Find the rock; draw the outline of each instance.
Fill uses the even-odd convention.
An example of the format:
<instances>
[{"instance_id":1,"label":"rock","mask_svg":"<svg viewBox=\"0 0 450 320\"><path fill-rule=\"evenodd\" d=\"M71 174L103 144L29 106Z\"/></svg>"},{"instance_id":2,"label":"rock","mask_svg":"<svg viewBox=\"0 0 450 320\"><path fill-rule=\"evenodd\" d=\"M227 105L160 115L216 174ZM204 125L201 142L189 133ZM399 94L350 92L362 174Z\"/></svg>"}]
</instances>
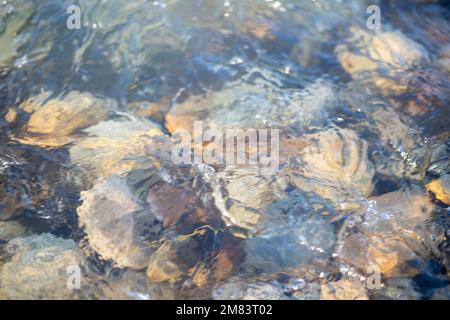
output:
<instances>
[{"instance_id":1,"label":"rock","mask_svg":"<svg viewBox=\"0 0 450 320\"><path fill-rule=\"evenodd\" d=\"M94 185L93 189L81 193L82 204L77 209L79 223L84 227L89 243L96 252L105 259L111 259L120 267L127 267L135 269L142 269L147 266L149 257L153 250L148 245L146 241L157 240L162 226L147 207L147 210L139 201L128 184L126 178L117 176L111 177Z\"/></svg>"},{"instance_id":2,"label":"rock","mask_svg":"<svg viewBox=\"0 0 450 320\"><path fill-rule=\"evenodd\" d=\"M270 83L259 83L252 85L245 83L232 83L221 90L216 92L209 92L201 96L193 96L181 103L175 103L166 116L166 126L172 134L183 129L189 130L192 134L194 119L203 121L204 130L213 128L225 133L224 129L241 128L275 128L280 127L284 128L289 125L300 129L304 124L319 123L325 119L329 110L335 107L338 99L333 83L319 79L302 90L285 90L281 91Z\"/></svg>"},{"instance_id":3,"label":"rock","mask_svg":"<svg viewBox=\"0 0 450 320\"><path fill-rule=\"evenodd\" d=\"M292 297L298 300L319 300L320 298L320 286L318 283L312 282L305 282L302 288L301 288L292 294Z\"/></svg>"},{"instance_id":4,"label":"rock","mask_svg":"<svg viewBox=\"0 0 450 320\"><path fill-rule=\"evenodd\" d=\"M278 196L283 194L283 186L280 186L272 182L270 177L258 174L258 168L249 167L240 169L228 165L227 168L217 174L217 179L223 182L223 186L228 194L228 198L237 201L248 208L260 209L265 207L280 197ZM248 192L248 190L252 190L252 192Z\"/></svg>"},{"instance_id":5,"label":"rock","mask_svg":"<svg viewBox=\"0 0 450 320\"><path fill-rule=\"evenodd\" d=\"M313 192L328 200L334 205L335 209L344 210L353 210L355 205L360 197L369 195L373 189L372 179L375 173L374 168L371 162L368 158L368 145L366 141L359 138L355 131L348 129L330 129L326 131L308 135L306 139L310 142L306 147L301 150L300 155L302 163L300 170L286 171L287 181L299 188L309 192Z\"/></svg>"},{"instance_id":6,"label":"rock","mask_svg":"<svg viewBox=\"0 0 450 320\"><path fill-rule=\"evenodd\" d=\"M171 101L167 97L163 97L160 102L135 102L128 104L128 108L136 113L138 116L146 118L151 118L161 123L164 119L165 113L167 113L170 108Z\"/></svg>"},{"instance_id":7,"label":"rock","mask_svg":"<svg viewBox=\"0 0 450 320\"><path fill-rule=\"evenodd\" d=\"M173 300L174 298L175 288L169 284L157 284L157 285L149 283L147 278L144 273L136 272L128 269L119 279L107 281L107 285L102 288L103 295L99 299L118 300Z\"/></svg>"},{"instance_id":8,"label":"rock","mask_svg":"<svg viewBox=\"0 0 450 320\"><path fill-rule=\"evenodd\" d=\"M35 4L25 1L18 1L14 0L12 4L10 0L6 5L2 6L2 12L0 12L0 46L2 49L0 53L0 67L10 66L20 47L23 43L23 35L19 40L16 34L19 34L26 25L30 18L34 15L36 8ZM29 37L29 34L25 35Z\"/></svg>"},{"instance_id":9,"label":"rock","mask_svg":"<svg viewBox=\"0 0 450 320\"><path fill-rule=\"evenodd\" d=\"M213 290L213 299L216 300L276 300L287 299L283 291L279 286L269 283L258 281L250 281L246 279L238 277L233 277L223 284L217 284Z\"/></svg>"},{"instance_id":10,"label":"rock","mask_svg":"<svg viewBox=\"0 0 450 320\"><path fill-rule=\"evenodd\" d=\"M169 183L161 182L152 186L148 192L146 200L149 205L152 212L158 220L163 222L163 227L168 228L174 224L185 214L195 211L196 208L200 206L199 201L194 193L190 190L186 188L182 188L172 187Z\"/></svg>"},{"instance_id":11,"label":"rock","mask_svg":"<svg viewBox=\"0 0 450 320\"><path fill-rule=\"evenodd\" d=\"M425 267L425 263L421 256L414 252L410 246L400 236L390 233L373 233L369 235L363 235L358 233L350 236L346 239L340 254L340 260L355 267L361 272L366 273L369 267L375 267L379 269L381 274L387 278L391 278L403 276L414 276L420 273Z\"/></svg>"},{"instance_id":12,"label":"rock","mask_svg":"<svg viewBox=\"0 0 450 320\"><path fill-rule=\"evenodd\" d=\"M10 108L6 114L5 116L5 120L9 123L13 123L16 119L17 117L17 113L16 109Z\"/></svg>"},{"instance_id":13,"label":"rock","mask_svg":"<svg viewBox=\"0 0 450 320\"><path fill-rule=\"evenodd\" d=\"M139 119L132 116L123 114L123 116L116 119L101 122L83 131L90 136L81 140L69 149L71 161L87 171L96 178L108 177L114 174L126 173L136 166L140 159L147 155L147 149L150 144L154 150L158 148L157 144L160 143L157 138L162 137L162 132L159 127L149 120ZM166 145L161 149L165 149L167 153L170 153L171 147ZM167 143L163 141L162 144Z\"/></svg>"},{"instance_id":14,"label":"rock","mask_svg":"<svg viewBox=\"0 0 450 320\"><path fill-rule=\"evenodd\" d=\"M348 229L341 230L339 234L348 233L348 236L344 237L341 250L338 255L340 260L355 267L359 272L366 273L369 267L377 267L385 278L392 278L414 276L428 269L428 265L426 261L429 257L430 252L438 252L437 246L433 242L433 238L439 239L438 234L431 230L424 230L423 226L430 220L433 209L433 205L422 191L418 188L412 188L393 192L377 197L373 197L364 213L358 219L357 215L348 221L353 225Z\"/></svg>"},{"instance_id":15,"label":"rock","mask_svg":"<svg viewBox=\"0 0 450 320\"><path fill-rule=\"evenodd\" d=\"M9 241L15 238L22 237L26 235L27 234L27 230L23 225L18 222L14 221L0 221L0 241Z\"/></svg>"},{"instance_id":16,"label":"rock","mask_svg":"<svg viewBox=\"0 0 450 320\"><path fill-rule=\"evenodd\" d=\"M428 54L425 48L407 37L399 31L385 31L379 32L374 35L361 29L351 27L350 29L352 36L344 43L337 46L335 51L338 59L342 67L355 79L368 79L368 82L373 84L379 88L385 93L391 93L398 94L403 93L409 88L408 78L411 77L413 68L421 63L429 60Z\"/></svg>"},{"instance_id":17,"label":"rock","mask_svg":"<svg viewBox=\"0 0 450 320\"><path fill-rule=\"evenodd\" d=\"M450 73L450 45L446 45L440 49L438 55L439 57L437 62L444 70Z\"/></svg>"},{"instance_id":18,"label":"rock","mask_svg":"<svg viewBox=\"0 0 450 320\"><path fill-rule=\"evenodd\" d=\"M71 275L69 267L79 267L81 272L81 289L85 286L83 279L84 275L83 270L85 262L83 254L74 241L61 239L49 234L42 234L33 236L11 240L7 245L6 250L13 255L10 261L1 266L0 271L1 290L7 299L53 299L59 300L66 299L75 299L79 298L79 290L69 289L68 284L69 276Z\"/></svg>"},{"instance_id":19,"label":"rock","mask_svg":"<svg viewBox=\"0 0 450 320\"><path fill-rule=\"evenodd\" d=\"M207 226L196 229L192 234L186 235L181 235L172 240L168 240L163 243L154 254L150 257L147 270L147 275L150 281L156 283L166 282L175 283L185 279L192 281L192 283L199 287L205 286L211 278L218 280L223 280L229 277L241 260L243 255L242 248L240 241L231 236L227 231L216 231Z\"/></svg>"},{"instance_id":20,"label":"rock","mask_svg":"<svg viewBox=\"0 0 450 320\"><path fill-rule=\"evenodd\" d=\"M384 283L382 288L373 290L371 291L372 295L372 299L377 300L418 300L422 299L422 295L417 291L415 290L413 282L410 278L396 278L392 279L387 279Z\"/></svg>"},{"instance_id":21,"label":"rock","mask_svg":"<svg viewBox=\"0 0 450 320\"><path fill-rule=\"evenodd\" d=\"M183 272L177 264L177 256L175 251L171 247L171 243L166 243L161 246L150 258L147 269L147 275L151 282L159 283L164 282L175 283L180 279L183 274Z\"/></svg>"},{"instance_id":22,"label":"rock","mask_svg":"<svg viewBox=\"0 0 450 320\"><path fill-rule=\"evenodd\" d=\"M323 300L369 300L367 291L364 286L361 282L352 281L347 279L342 279L336 282L330 282L322 285L321 290L320 299Z\"/></svg>"},{"instance_id":23,"label":"rock","mask_svg":"<svg viewBox=\"0 0 450 320\"><path fill-rule=\"evenodd\" d=\"M446 204L446 205L450 205L450 174L445 174L438 179L426 185L426 187L429 191L433 193L437 200L438 200Z\"/></svg>"},{"instance_id":24,"label":"rock","mask_svg":"<svg viewBox=\"0 0 450 320\"><path fill-rule=\"evenodd\" d=\"M247 208L238 204L233 204L229 210L227 216L230 220L231 223L239 227L246 229L251 229L257 224L261 217L259 213L251 208Z\"/></svg>"},{"instance_id":25,"label":"rock","mask_svg":"<svg viewBox=\"0 0 450 320\"><path fill-rule=\"evenodd\" d=\"M23 138L18 138L25 143L50 147L60 147L74 141L74 134L83 129L96 124L108 117L108 112L117 108L113 102L100 100L89 94L76 92L71 92L61 99L56 99L44 100L49 94L33 98L26 102L24 108L28 111L32 112Z\"/></svg>"},{"instance_id":26,"label":"rock","mask_svg":"<svg viewBox=\"0 0 450 320\"><path fill-rule=\"evenodd\" d=\"M326 219L318 214L309 217L306 215L299 217L292 217L292 213L289 221L274 221L267 223L265 231L259 233L256 237L247 239L245 246L246 257L242 269L251 274L287 272L297 269L310 263L316 257L326 257L330 255L335 242L335 236L333 226L327 223Z\"/></svg>"}]
</instances>

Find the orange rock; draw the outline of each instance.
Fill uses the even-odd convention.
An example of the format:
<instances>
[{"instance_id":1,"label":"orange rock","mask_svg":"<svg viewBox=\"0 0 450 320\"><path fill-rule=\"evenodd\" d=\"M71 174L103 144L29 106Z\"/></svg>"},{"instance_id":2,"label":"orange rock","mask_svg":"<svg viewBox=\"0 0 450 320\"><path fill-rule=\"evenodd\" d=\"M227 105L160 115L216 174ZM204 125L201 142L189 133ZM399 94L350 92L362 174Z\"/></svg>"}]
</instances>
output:
<instances>
[{"instance_id":1,"label":"orange rock","mask_svg":"<svg viewBox=\"0 0 450 320\"><path fill-rule=\"evenodd\" d=\"M450 205L450 175L448 173L437 180L436 180L426 185L426 188L430 191L435 195L436 199L448 205Z\"/></svg>"}]
</instances>

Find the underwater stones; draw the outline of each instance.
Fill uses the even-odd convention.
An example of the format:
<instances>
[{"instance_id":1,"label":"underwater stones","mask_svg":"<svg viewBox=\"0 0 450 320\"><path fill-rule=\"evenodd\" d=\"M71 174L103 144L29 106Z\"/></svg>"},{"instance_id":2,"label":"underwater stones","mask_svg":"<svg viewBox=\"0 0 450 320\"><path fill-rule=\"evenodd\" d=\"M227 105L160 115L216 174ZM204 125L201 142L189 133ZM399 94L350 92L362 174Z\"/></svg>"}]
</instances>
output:
<instances>
[{"instance_id":1,"label":"underwater stones","mask_svg":"<svg viewBox=\"0 0 450 320\"><path fill-rule=\"evenodd\" d=\"M147 245L146 241L155 240L161 230L161 226L152 213L141 205L124 178L119 176L111 176L111 177L94 185L92 189L81 193L82 204L77 209L80 224L84 227L90 245L102 258L113 260L118 266L136 269L144 269L147 265L149 256L153 250Z\"/></svg>"},{"instance_id":2,"label":"underwater stones","mask_svg":"<svg viewBox=\"0 0 450 320\"><path fill-rule=\"evenodd\" d=\"M0 241L8 241L14 238L20 237L26 235L27 231L26 229L23 225L18 222L14 221L0 221Z\"/></svg>"},{"instance_id":3,"label":"underwater stones","mask_svg":"<svg viewBox=\"0 0 450 320\"><path fill-rule=\"evenodd\" d=\"M370 194L373 188L372 179L375 172L372 164L368 157L368 146L366 141L358 137L357 133L349 129L343 129L338 128L311 134L305 138L311 143L301 150L300 156L303 162L303 168L302 173L304 178L298 176L289 178L298 187L308 191L312 191L329 200L340 203L340 206L345 205L345 201L337 200L348 198L346 192L355 196L361 195L366 196Z\"/></svg>"},{"instance_id":4,"label":"underwater stones","mask_svg":"<svg viewBox=\"0 0 450 320\"><path fill-rule=\"evenodd\" d=\"M85 263L83 253L77 246L73 240L65 240L54 236L50 234L42 234L23 238L17 238L10 241L6 247L7 252L12 254L11 260L0 267L0 280L1 284L0 289L7 299L76 299L78 295L79 290L73 290L68 288L69 268L78 267L82 271ZM83 273L81 273L81 288L83 288Z\"/></svg>"},{"instance_id":5,"label":"underwater stones","mask_svg":"<svg viewBox=\"0 0 450 320\"><path fill-rule=\"evenodd\" d=\"M196 195L191 190L184 188L172 187L169 183L162 182L154 185L149 189L146 200L149 205L152 212L159 221L162 221L164 228L167 228L174 224L185 214L194 211L196 206L199 204Z\"/></svg>"},{"instance_id":6,"label":"underwater stones","mask_svg":"<svg viewBox=\"0 0 450 320\"><path fill-rule=\"evenodd\" d=\"M427 196L416 187L409 190L401 190L371 198L371 205L362 217L362 222L356 224L356 232L350 231L350 235L343 239L342 250L339 254L340 260L355 267L361 272L366 273L369 267L377 267L385 278L391 278L416 275L426 268L425 258L429 255L428 250L433 250L432 245L427 239L428 234L416 229L418 225L430 219L433 207Z\"/></svg>"},{"instance_id":7,"label":"underwater stones","mask_svg":"<svg viewBox=\"0 0 450 320\"><path fill-rule=\"evenodd\" d=\"M174 299L174 295L175 291L173 286L169 284L155 284L149 283L145 273L131 270L127 270L119 279L109 280L106 285L102 289L102 293L99 299L116 300L169 300Z\"/></svg>"},{"instance_id":8,"label":"underwater stones","mask_svg":"<svg viewBox=\"0 0 450 320\"><path fill-rule=\"evenodd\" d=\"M231 206L228 210L227 216L232 224L245 229L251 229L257 224L261 217L259 213L255 210L250 208L245 207L236 203Z\"/></svg>"},{"instance_id":9,"label":"underwater stones","mask_svg":"<svg viewBox=\"0 0 450 320\"><path fill-rule=\"evenodd\" d=\"M155 253L150 256L147 271L147 275L150 281L156 283L167 282L174 283L184 279L198 287L202 287L211 279L218 279L223 280L229 277L237 264L239 263L243 254L240 241L231 236L227 231L216 231L205 225L205 227L196 229L192 234L178 236L171 240L165 240Z\"/></svg>"},{"instance_id":10,"label":"underwater stones","mask_svg":"<svg viewBox=\"0 0 450 320\"><path fill-rule=\"evenodd\" d=\"M450 205L450 174L445 174L438 179L427 184L426 187L429 191L433 193L436 199L446 204L446 205Z\"/></svg>"},{"instance_id":11,"label":"underwater stones","mask_svg":"<svg viewBox=\"0 0 450 320\"><path fill-rule=\"evenodd\" d=\"M73 135L82 129L94 125L107 118L109 110L114 110L115 106L112 102L100 100L89 94L76 92L70 92L69 94L60 99L51 99L46 101L41 97L36 97L25 103L24 109L32 112L26 128L25 135L22 139L25 143L51 147L60 147L74 140Z\"/></svg>"},{"instance_id":12,"label":"underwater stones","mask_svg":"<svg viewBox=\"0 0 450 320\"><path fill-rule=\"evenodd\" d=\"M368 293L364 286L364 283L350 280L344 278L338 281L334 282L329 282L321 285L321 289L320 298L322 300L369 300Z\"/></svg>"},{"instance_id":13,"label":"underwater stones","mask_svg":"<svg viewBox=\"0 0 450 320\"><path fill-rule=\"evenodd\" d=\"M415 289L412 279L408 278L395 278L391 279L387 279L381 288L370 291L372 292L371 298L377 300L377 299L384 300L418 300L422 298L422 295L417 291Z\"/></svg>"},{"instance_id":14,"label":"underwater stones","mask_svg":"<svg viewBox=\"0 0 450 320\"><path fill-rule=\"evenodd\" d=\"M222 131L235 128L245 129L250 128L284 127L288 125L300 128L304 125L314 123L319 123L326 118L327 111L335 106L337 99L336 89L332 83L323 79L319 79L300 90L281 90L266 80L259 80L254 84L241 81L230 84L218 92L209 92L201 96L192 96L181 103L176 103L166 115L166 126L171 133L184 129L192 131L194 120L203 120L205 129L216 129Z\"/></svg>"},{"instance_id":15,"label":"underwater stones","mask_svg":"<svg viewBox=\"0 0 450 320\"><path fill-rule=\"evenodd\" d=\"M171 243L165 243L151 256L148 265L146 273L151 282L158 283L165 282L173 283L179 280L183 274L183 272L180 268L177 263L177 256L175 251L171 247Z\"/></svg>"},{"instance_id":16,"label":"underwater stones","mask_svg":"<svg viewBox=\"0 0 450 320\"><path fill-rule=\"evenodd\" d=\"M351 27L352 36L346 42L337 46L335 51L338 59L344 69L355 79L362 79L367 78L384 92L391 92L397 94L405 92L408 87L408 83L407 79L413 67L429 59L426 49L419 44L408 38L399 31L387 31L379 32L373 35L361 29Z\"/></svg>"},{"instance_id":17,"label":"underwater stones","mask_svg":"<svg viewBox=\"0 0 450 320\"><path fill-rule=\"evenodd\" d=\"M273 221L266 226L265 230L253 238L246 239L245 246L246 257L242 268L248 273L274 273L296 269L311 262L315 257L331 255L331 250L334 245L336 237L334 233L334 227L330 224L328 224L326 218L319 215L314 215L310 217L306 215L296 219L292 218L290 222Z\"/></svg>"},{"instance_id":18,"label":"underwater stones","mask_svg":"<svg viewBox=\"0 0 450 320\"><path fill-rule=\"evenodd\" d=\"M147 154L147 146L152 145L153 149L157 149L155 138L162 137L163 133L158 126L149 120L136 118L130 115L124 114L116 119L101 122L96 125L84 130L89 136L79 141L69 149L71 161L98 178L107 177L114 174L126 173L134 168L140 156L141 158ZM166 145L168 154L170 151L170 147Z\"/></svg>"},{"instance_id":19,"label":"underwater stones","mask_svg":"<svg viewBox=\"0 0 450 320\"><path fill-rule=\"evenodd\" d=\"M224 187L228 194L228 198L235 200L248 207L256 209L259 209L264 207L271 203L278 198L276 194L282 194L282 189L271 181L270 177L258 174L258 168L253 168L249 167L240 169L229 166L222 172L218 173L217 177L224 182ZM247 191L252 190L252 193Z\"/></svg>"},{"instance_id":20,"label":"underwater stones","mask_svg":"<svg viewBox=\"0 0 450 320\"><path fill-rule=\"evenodd\" d=\"M213 289L213 300L274 300L287 299L280 285L276 285L268 282L256 281L249 281L249 279L236 276L229 279L224 283L217 284Z\"/></svg>"},{"instance_id":21,"label":"underwater stones","mask_svg":"<svg viewBox=\"0 0 450 320\"><path fill-rule=\"evenodd\" d=\"M438 64L446 71L450 73L450 45L446 45L439 50L438 57Z\"/></svg>"},{"instance_id":22,"label":"underwater stones","mask_svg":"<svg viewBox=\"0 0 450 320\"><path fill-rule=\"evenodd\" d=\"M384 277L391 278L402 276L414 276L418 274L424 266L424 262L420 256L411 248L405 240L389 231L384 233L373 233L366 235L358 233L350 235L345 241L340 256L341 260L355 267L361 272L366 273L371 268L377 268Z\"/></svg>"},{"instance_id":23,"label":"underwater stones","mask_svg":"<svg viewBox=\"0 0 450 320\"><path fill-rule=\"evenodd\" d=\"M408 68L418 64L424 60L429 60L428 54L425 48L421 45L408 38L399 31L393 32L382 32L377 34L372 38L371 43L368 49L370 57L374 60L387 64L397 68Z\"/></svg>"}]
</instances>

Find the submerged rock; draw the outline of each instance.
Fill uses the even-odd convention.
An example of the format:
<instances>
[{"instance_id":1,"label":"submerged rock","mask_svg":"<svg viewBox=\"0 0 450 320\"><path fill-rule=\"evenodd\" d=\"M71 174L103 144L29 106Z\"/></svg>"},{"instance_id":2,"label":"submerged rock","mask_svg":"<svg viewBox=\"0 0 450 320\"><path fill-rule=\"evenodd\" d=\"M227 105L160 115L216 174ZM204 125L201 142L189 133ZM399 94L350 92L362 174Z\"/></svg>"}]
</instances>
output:
<instances>
[{"instance_id":1,"label":"submerged rock","mask_svg":"<svg viewBox=\"0 0 450 320\"><path fill-rule=\"evenodd\" d=\"M126 178L118 176L111 177L94 185L92 189L81 193L82 205L77 210L80 224L84 227L90 245L101 257L113 260L119 267L129 267L135 269L142 269L147 266L149 256L153 251L149 244L150 240L157 240L162 228L160 223L151 212L142 205L128 184Z\"/></svg>"},{"instance_id":2,"label":"submerged rock","mask_svg":"<svg viewBox=\"0 0 450 320\"><path fill-rule=\"evenodd\" d=\"M305 139L310 143L300 151L301 166L299 170L295 170L289 169L284 172L286 176L286 180L298 188L309 192L313 192L330 201L336 210L353 210L359 207L358 201L361 197L369 195L373 189L372 179L375 173L374 168L371 162L368 158L368 145L366 141L358 137L357 133L349 129L341 129L337 128L308 135Z\"/></svg>"},{"instance_id":3,"label":"submerged rock","mask_svg":"<svg viewBox=\"0 0 450 320\"><path fill-rule=\"evenodd\" d=\"M435 244L430 240L435 236L417 228L430 219L433 207L425 195L420 193L416 190L408 191L401 190L375 198L359 222L355 222L358 218L351 223L354 226L347 230L349 234L343 241L342 246L338 255L341 261L353 266L360 272L366 273L369 267L377 267L384 277L391 278L406 276L414 276L428 269L426 260L429 255L429 251L436 252Z\"/></svg>"},{"instance_id":4,"label":"submerged rock","mask_svg":"<svg viewBox=\"0 0 450 320\"><path fill-rule=\"evenodd\" d=\"M246 257L242 267L245 272L252 274L285 272L292 271L308 264L316 257L325 257L330 256L336 239L333 226L327 223L326 219L318 214L309 217L307 213L297 218L292 213L287 216L285 221L275 219L265 225L265 230L257 235L256 237L247 239L245 246Z\"/></svg>"},{"instance_id":5,"label":"submerged rock","mask_svg":"<svg viewBox=\"0 0 450 320\"><path fill-rule=\"evenodd\" d=\"M23 238L17 238L11 241L7 244L6 249L12 256L11 260L0 267L0 290L7 299L75 299L79 298L80 291L72 289L68 286L70 273L71 268L79 268L81 279L81 289L86 285L83 282L85 260L83 254L74 241L61 239L49 234L42 234Z\"/></svg>"},{"instance_id":6,"label":"submerged rock","mask_svg":"<svg viewBox=\"0 0 450 320\"><path fill-rule=\"evenodd\" d=\"M23 225L18 222L14 221L0 221L0 241L8 241L18 237L22 237L26 235L27 234L27 230Z\"/></svg>"},{"instance_id":7,"label":"submerged rock","mask_svg":"<svg viewBox=\"0 0 450 320\"><path fill-rule=\"evenodd\" d=\"M233 277L223 284L218 284L214 287L212 295L214 300L276 300L289 299L285 295L280 285L259 281L250 281L246 279L238 277Z\"/></svg>"},{"instance_id":8,"label":"submerged rock","mask_svg":"<svg viewBox=\"0 0 450 320\"><path fill-rule=\"evenodd\" d=\"M429 61L428 53L424 47L408 38L399 31L383 31L379 32L374 35L361 29L353 27L350 30L352 35L346 42L337 46L336 51L337 57L343 68L355 79L369 79L369 82L380 88L383 92L390 93L404 93L408 88L408 77L412 76L411 69L425 61Z\"/></svg>"},{"instance_id":9,"label":"submerged rock","mask_svg":"<svg viewBox=\"0 0 450 320\"><path fill-rule=\"evenodd\" d=\"M74 141L76 133L83 129L96 124L108 117L108 112L117 108L113 102L101 100L87 93L71 92L59 100L59 98L47 100L48 93L32 98L24 103L22 107L25 111L31 113L31 115L25 130L24 136L19 138L20 142L47 147L60 147Z\"/></svg>"},{"instance_id":10,"label":"submerged rock","mask_svg":"<svg viewBox=\"0 0 450 320\"><path fill-rule=\"evenodd\" d=\"M162 135L162 132L158 126L149 120L140 119L130 115L124 115L115 119L101 122L96 125L84 130L89 136L79 141L69 149L71 161L87 171L96 178L105 178L115 174L126 173L136 166L139 162L147 153L147 149L150 144L155 150L159 141L154 140ZM166 153L170 154L170 146L164 145L167 149Z\"/></svg>"},{"instance_id":11,"label":"submerged rock","mask_svg":"<svg viewBox=\"0 0 450 320\"><path fill-rule=\"evenodd\" d=\"M323 300L367 300L369 299L367 290L365 288L363 283L346 279L342 279L335 282L330 282L322 285L321 290L320 299Z\"/></svg>"},{"instance_id":12,"label":"submerged rock","mask_svg":"<svg viewBox=\"0 0 450 320\"><path fill-rule=\"evenodd\" d=\"M118 300L170 300L174 299L175 288L169 284L150 284L144 273L136 272L128 269L119 279L113 280L109 280L106 285L102 289L102 295L99 299Z\"/></svg>"},{"instance_id":13,"label":"submerged rock","mask_svg":"<svg viewBox=\"0 0 450 320\"><path fill-rule=\"evenodd\" d=\"M237 265L241 262L243 254L240 241L229 234L228 231L217 231L205 226L188 235L181 235L172 240L166 240L150 258L148 263L147 274L151 282L158 283L165 282L174 283L184 279L187 279L198 287L204 286L210 279L223 280L231 276Z\"/></svg>"},{"instance_id":14,"label":"submerged rock","mask_svg":"<svg viewBox=\"0 0 450 320\"><path fill-rule=\"evenodd\" d=\"M450 205L450 174L446 174L434 181L426 185L427 189L433 193L437 200L438 200L446 204L446 205Z\"/></svg>"},{"instance_id":15,"label":"submerged rock","mask_svg":"<svg viewBox=\"0 0 450 320\"><path fill-rule=\"evenodd\" d=\"M326 118L327 112L335 106L337 100L336 91L332 83L320 79L301 90L285 90L281 91L270 83L260 80L251 85L245 82L232 83L220 91L216 92L209 92L202 96L193 96L181 103L176 103L166 115L166 127L173 133L183 129L192 131L194 120L203 120L205 129L211 128L223 131L232 128L268 128L285 127L289 125L301 130L304 125L321 122Z\"/></svg>"}]
</instances>

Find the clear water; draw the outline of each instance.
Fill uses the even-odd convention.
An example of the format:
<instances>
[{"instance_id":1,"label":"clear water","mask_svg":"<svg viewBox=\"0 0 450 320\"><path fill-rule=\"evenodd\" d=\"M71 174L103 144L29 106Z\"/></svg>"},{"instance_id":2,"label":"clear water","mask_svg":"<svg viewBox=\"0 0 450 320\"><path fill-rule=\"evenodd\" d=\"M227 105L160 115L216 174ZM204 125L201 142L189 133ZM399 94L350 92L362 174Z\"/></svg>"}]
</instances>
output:
<instances>
[{"instance_id":1,"label":"clear water","mask_svg":"<svg viewBox=\"0 0 450 320\"><path fill-rule=\"evenodd\" d=\"M222 298L323 299L325 288L349 280L369 299L416 299L449 298L449 207L427 185L449 173L449 121L450 7L447 1L419 1L415 4L381 1L382 31L367 30L366 1L308 0L255 1L181 0L154 1L80 0L81 29L69 30L66 25L70 1L51 0L45 1L6 0L0 4L0 215L0 298L52 298L121 299ZM177 167L167 161L173 126L183 126L184 120L202 120L211 128L279 128L281 133L281 173L263 179L249 168L195 166ZM337 55L339 45L353 43L360 55L367 56L367 44L351 38L357 28L372 37L378 32L398 32L421 47L421 62L402 70L379 64L375 74L348 72ZM57 250L79 252L82 268L81 290L67 290L64 276L49 271L46 280L32 272L50 267L35 257L40 252L56 259L49 250L55 247L63 272L70 259ZM82 104L82 94L93 101L88 110L64 121L67 108L59 117L35 119L37 128L57 123L51 134L42 135L43 129L31 130L34 113L50 101L63 101L74 110ZM380 262L382 288L367 288L369 261ZM102 194L112 203L93 203L86 217L80 214L80 207L90 201L85 191ZM120 220L128 206L122 195L145 205L142 211ZM259 216L257 223L236 222L245 214L231 210L233 204ZM29 277L29 289L10 274L12 266ZM133 133L151 128L160 132L146 142ZM42 245L23 244L21 238L45 234ZM67 133L68 128L86 113L88 122ZM378 79L394 79L385 87L377 85ZM168 269L167 262L177 265L178 273ZM71 245L58 244L61 239L72 239ZM98 239L93 234L97 228L104 231ZM317 153L311 144L318 143L322 151ZM122 157L131 162L124 170ZM160 265L148 272L147 264ZM407 83L405 88L395 91L397 85ZM113 253L125 245L127 252ZM123 193L121 183L131 187ZM19 230L11 236L12 224ZM10 246L22 248L11 253ZM160 269L169 274L161 278ZM24 260L31 270L25 271Z\"/></svg>"}]
</instances>

